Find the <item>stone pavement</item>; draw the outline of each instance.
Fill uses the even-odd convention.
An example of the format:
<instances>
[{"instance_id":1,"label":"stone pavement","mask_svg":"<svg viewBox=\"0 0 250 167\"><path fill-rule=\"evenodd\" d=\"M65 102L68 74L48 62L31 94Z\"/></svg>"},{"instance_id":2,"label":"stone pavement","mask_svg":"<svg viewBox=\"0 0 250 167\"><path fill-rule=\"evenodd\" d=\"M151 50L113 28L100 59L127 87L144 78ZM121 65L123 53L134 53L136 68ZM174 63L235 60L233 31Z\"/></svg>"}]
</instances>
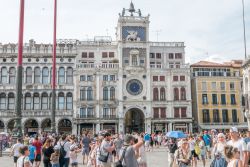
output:
<instances>
[{"instance_id":1,"label":"stone pavement","mask_svg":"<svg viewBox=\"0 0 250 167\"><path fill-rule=\"evenodd\" d=\"M168 153L165 148L161 148L157 149L154 149L153 152L147 152L147 157L148 167L169 167L168 157ZM0 157L0 167L13 167L13 158L8 156L2 156L4 157ZM80 162L79 167L85 167L85 165L82 165L82 159L81 161L82 156L77 156L79 157L79 161L77 162ZM201 162L199 162L197 166L200 167L202 167ZM209 167L210 163L211 162L207 163L206 167ZM43 167L43 165L40 166Z\"/></svg>"}]
</instances>

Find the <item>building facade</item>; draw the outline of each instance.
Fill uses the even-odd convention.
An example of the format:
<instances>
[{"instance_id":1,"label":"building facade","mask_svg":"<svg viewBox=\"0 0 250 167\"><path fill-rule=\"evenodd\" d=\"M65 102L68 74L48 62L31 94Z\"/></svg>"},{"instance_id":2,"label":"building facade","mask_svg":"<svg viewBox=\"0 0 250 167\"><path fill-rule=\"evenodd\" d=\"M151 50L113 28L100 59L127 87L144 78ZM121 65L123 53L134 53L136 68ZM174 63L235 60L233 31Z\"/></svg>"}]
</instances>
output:
<instances>
[{"instance_id":1,"label":"building facade","mask_svg":"<svg viewBox=\"0 0 250 167\"><path fill-rule=\"evenodd\" d=\"M78 134L87 129L97 132L104 129L108 129L112 132L122 132L143 131L152 132L172 130L182 130L188 132L192 131L192 111L190 77L190 68L188 64L185 64L185 47L183 42L151 42L149 39L149 16L142 16L141 10L135 10L132 2L128 10L124 9L119 15L118 22L116 29L116 40L112 41L110 37L96 37L92 40L82 41L59 41L57 48L57 82L58 80L57 93L58 98L57 103L58 110L56 118L57 128L58 132L67 132L71 131ZM43 79L45 72L43 74L43 68L48 67L50 77L51 59L51 44L48 51L44 49L44 45L38 50L35 43L34 50L30 53L24 53L25 70L24 71L24 78L27 77L27 68L29 65L32 69L29 76L34 77L29 85L24 82L23 88L24 92L30 92L32 107L23 109L23 121L25 126L26 120L36 120L39 131L44 131L43 120L47 120L47 127L49 127L49 117L50 111L49 104L50 98L48 98L48 107L43 109L44 100L43 95L44 90L50 96L51 87L49 81L43 84ZM10 113L14 114L14 109L6 107L9 106L8 93L5 88L10 85L5 82L5 76L9 77L9 72L11 67L15 67L15 63L4 63L6 70L1 67L1 74L2 80L0 89L4 95L0 97L0 112L5 117L1 117L1 121L5 130L9 129ZM0 62L5 58L8 62L17 57L17 50L15 46L15 54L9 53L12 47L8 45L2 45ZM38 76L36 71L36 67L40 67L40 82L37 84ZM15 94L15 85L7 89ZM47 62L43 62L46 56L47 55ZM26 106L27 99L22 106ZM32 62L27 62L29 58ZM2 110L1 106L6 106ZM45 50L47 53L41 53ZM35 98L39 95L39 99ZM37 104L39 100L39 107Z\"/></svg>"},{"instance_id":2,"label":"building facade","mask_svg":"<svg viewBox=\"0 0 250 167\"><path fill-rule=\"evenodd\" d=\"M250 106L249 108L250 100L250 82L249 84L250 76L250 62L249 58L245 60L243 64L243 69L242 67L243 71L243 93L245 101L245 105L244 112L245 116L247 119L248 124L248 128L250 131Z\"/></svg>"},{"instance_id":3,"label":"building facade","mask_svg":"<svg viewBox=\"0 0 250 167\"><path fill-rule=\"evenodd\" d=\"M230 62L222 63L217 63L205 61L201 61L192 65L191 64L191 69L192 77L191 81L193 105L193 115L195 119L195 130L206 129L219 129L223 130L228 129L234 125L240 129L246 129L247 127L246 119L244 115L244 108L245 104L242 89L243 84L242 69L241 71L242 61L240 60L233 60Z\"/></svg>"}]
</instances>

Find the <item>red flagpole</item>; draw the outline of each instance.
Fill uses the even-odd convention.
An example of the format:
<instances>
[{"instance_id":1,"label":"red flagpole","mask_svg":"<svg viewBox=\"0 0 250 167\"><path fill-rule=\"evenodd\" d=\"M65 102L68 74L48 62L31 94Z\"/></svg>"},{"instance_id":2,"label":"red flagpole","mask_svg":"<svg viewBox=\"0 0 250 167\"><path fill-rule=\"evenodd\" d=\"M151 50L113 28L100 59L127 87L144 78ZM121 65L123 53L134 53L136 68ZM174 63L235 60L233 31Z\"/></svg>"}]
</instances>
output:
<instances>
[{"instance_id":1,"label":"red flagpole","mask_svg":"<svg viewBox=\"0 0 250 167\"><path fill-rule=\"evenodd\" d=\"M52 74L52 105L51 122L51 129L52 133L55 133L56 131L55 118L56 102L56 44L57 46L56 41L56 33L57 27L56 29L57 25L57 0L54 0L54 26L53 43L53 57Z\"/></svg>"}]
</instances>

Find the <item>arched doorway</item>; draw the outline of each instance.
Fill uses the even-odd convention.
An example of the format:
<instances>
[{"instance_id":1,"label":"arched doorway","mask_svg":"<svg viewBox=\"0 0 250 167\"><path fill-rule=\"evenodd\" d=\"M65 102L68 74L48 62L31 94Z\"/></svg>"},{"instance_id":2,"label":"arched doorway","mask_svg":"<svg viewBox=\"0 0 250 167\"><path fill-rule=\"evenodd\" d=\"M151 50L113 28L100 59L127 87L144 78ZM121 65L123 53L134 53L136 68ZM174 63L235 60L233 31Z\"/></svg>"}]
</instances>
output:
<instances>
[{"instance_id":1,"label":"arched doorway","mask_svg":"<svg viewBox=\"0 0 250 167\"><path fill-rule=\"evenodd\" d=\"M68 119L63 119L59 121L58 126L58 133L61 134L65 133L66 134L71 134L72 132L72 124L70 120Z\"/></svg>"},{"instance_id":2,"label":"arched doorway","mask_svg":"<svg viewBox=\"0 0 250 167\"><path fill-rule=\"evenodd\" d=\"M4 123L4 122L0 120L0 132L4 132L4 126L5 128Z\"/></svg>"},{"instance_id":3,"label":"arched doorway","mask_svg":"<svg viewBox=\"0 0 250 167\"><path fill-rule=\"evenodd\" d=\"M26 121L24 125L24 133L30 135L28 136L33 135L34 135L38 133L38 122L37 121L33 119L30 119Z\"/></svg>"},{"instance_id":4,"label":"arched doorway","mask_svg":"<svg viewBox=\"0 0 250 167\"><path fill-rule=\"evenodd\" d=\"M145 126L144 121L145 123L145 117L143 111L142 111L139 109L135 108L128 110L125 116L125 133L138 132L144 132L145 130Z\"/></svg>"},{"instance_id":5,"label":"arched doorway","mask_svg":"<svg viewBox=\"0 0 250 167\"><path fill-rule=\"evenodd\" d=\"M42 132L50 132L51 130L51 121L48 117L47 119L44 119L41 124L41 128Z\"/></svg>"},{"instance_id":6,"label":"arched doorway","mask_svg":"<svg viewBox=\"0 0 250 167\"><path fill-rule=\"evenodd\" d=\"M7 131L8 133L12 133L12 132L14 128L15 122L14 118L13 120L10 120L7 125Z\"/></svg>"}]
</instances>

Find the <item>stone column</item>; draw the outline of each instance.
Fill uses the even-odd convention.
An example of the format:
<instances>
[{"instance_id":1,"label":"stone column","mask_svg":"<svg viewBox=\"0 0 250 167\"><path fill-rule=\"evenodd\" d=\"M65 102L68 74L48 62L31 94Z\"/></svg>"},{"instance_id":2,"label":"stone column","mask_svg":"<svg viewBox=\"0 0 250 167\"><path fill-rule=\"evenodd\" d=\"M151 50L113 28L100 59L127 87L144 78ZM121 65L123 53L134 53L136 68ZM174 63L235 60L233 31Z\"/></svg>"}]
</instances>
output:
<instances>
[{"instance_id":1,"label":"stone column","mask_svg":"<svg viewBox=\"0 0 250 167\"><path fill-rule=\"evenodd\" d=\"M95 130L97 134L100 130L100 123L97 123L95 129Z\"/></svg>"},{"instance_id":2,"label":"stone column","mask_svg":"<svg viewBox=\"0 0 250 167\"><path fill-rule=\"evenodd\" d=\"M193 127L192 123L189 123L189 134L191 132L192 134L193 130Z\"/></svg>"},{"instance_id":3,"label":"stone column","mask_svg":"<svg viewBox=\"0 0 250 167\"><path fill-rule=\"evenodd\" d=\"M72 125L72 134L77 134L77 125L78 124L74 123Z\"/></svg>"},{"instance_id":4,"label":"stone column","mask_svg":"<svg viewBox=\"0 0 250 167\"><path fill-rule=\"evenodd\" d=\"M118 133L123 133L123 135L125 131L124 130L124 122L123 118L119 118L119 122Z\"/></svg>"},{"instance_id":5,"label":"stone column","mask_svg":"<svg viewBox=\"0 0 250 167\"><path fill-rule=\"evenodd\" d=\"M172 123L171 121L168 125L168 131L172 131Z\"/></svg>"},{"instance_id":6,"label":"stone column","mask_svg":"<svg viewBox=\"0 0 250 167\"><path fill-rule=\"evenodd\" d=\"M152 130L151 123L151 119L146 119L146 124L145 122L146 127L145 131L150 134L151 134Z\"/></svg>"}]
</instances>

